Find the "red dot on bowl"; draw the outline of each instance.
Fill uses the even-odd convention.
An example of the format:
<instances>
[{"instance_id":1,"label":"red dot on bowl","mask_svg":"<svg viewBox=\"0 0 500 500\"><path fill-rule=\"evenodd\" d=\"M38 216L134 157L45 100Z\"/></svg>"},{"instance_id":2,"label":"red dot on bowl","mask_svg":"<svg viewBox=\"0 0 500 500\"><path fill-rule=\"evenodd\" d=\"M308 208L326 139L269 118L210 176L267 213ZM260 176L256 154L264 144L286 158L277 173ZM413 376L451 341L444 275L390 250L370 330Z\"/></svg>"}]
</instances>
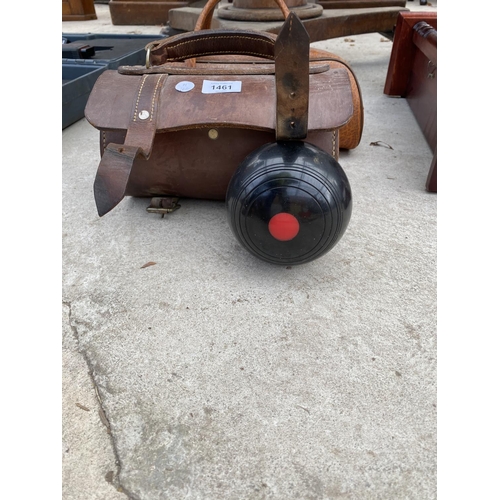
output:
<instances>
[{"instance_id":1,"label":"red dot on bowl","mask_svg":"<svg viewBox=\"0 0 500 500\"><path fill-rule=\"evenodd\" d=\"M274 215L269 222L268 226L270 234L276 239L280 241L289 241L296 237L299 231L300 227L298 220L292 215L284 212Z\"/></svg>"}]
</instances>

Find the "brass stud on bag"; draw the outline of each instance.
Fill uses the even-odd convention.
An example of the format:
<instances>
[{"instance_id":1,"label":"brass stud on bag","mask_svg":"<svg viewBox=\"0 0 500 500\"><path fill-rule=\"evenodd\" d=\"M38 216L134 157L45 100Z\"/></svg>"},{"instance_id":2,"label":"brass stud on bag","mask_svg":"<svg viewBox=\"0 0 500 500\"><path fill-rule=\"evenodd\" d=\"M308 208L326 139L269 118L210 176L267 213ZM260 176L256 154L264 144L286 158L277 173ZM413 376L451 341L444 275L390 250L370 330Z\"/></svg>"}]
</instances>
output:
<instances>
[{"instance_id":1,"label":"brass stud on bag","mask_svg":"<svg viewBox=\"0 0 500 500\"><path fill-rule=\"evenodd\" d=\"M218 131L215 129L211 129L208 131L208 135L210 139L214 140L218 138Z\"/></svg>"}]
</instances>

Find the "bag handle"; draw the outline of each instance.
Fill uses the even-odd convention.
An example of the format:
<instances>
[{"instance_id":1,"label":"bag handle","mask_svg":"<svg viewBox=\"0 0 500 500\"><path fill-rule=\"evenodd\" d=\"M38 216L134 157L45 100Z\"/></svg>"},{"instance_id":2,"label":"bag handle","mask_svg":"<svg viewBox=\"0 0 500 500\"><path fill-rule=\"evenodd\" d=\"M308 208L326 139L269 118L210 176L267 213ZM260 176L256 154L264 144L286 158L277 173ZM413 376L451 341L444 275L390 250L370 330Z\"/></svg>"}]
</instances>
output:
<instances>
[{"instance_id":1,"label":"bag handle","mask_svg":"<svg viewBox=\"0 0 500 500\"><path fill-rule=\"evenodd\" d=\"M190 67L194 67L196 57L212 55L237 54L261 57L274 60L274 46L276 35L270 33L247 30L209 30L214 10L220 0L208 0L198 18L194 31L181 34L159 41L150 42L146 47L146 68L171 62L186 61ZM274 0L281 10L286 20L290 12L284 0Z\"/></svg>"},{"instance_id":2,"label":"bag handle","mask_svg":"<svg viewBox=\"0 0 500 500\"><path fill-rule=\"evenodd\" d=\"M206 29L210 29L214 10L216 6L220 0L208 0L203 9L199 17L195 26L194 31L197 31ZM284 0L274 0L275 2L281 10L285 19L287 18L290 12Z\"/></svg>"},{"instance_id":3,"label":"bag handle","mask_svg":"<svg viewBox=\"0 0 500 500\"><path fill-rule=\"evenodd\" d=\"M256 32L248 30L203 30L184 33L159 41L153 41L146 45L146 67L156 66L172 62L183 61L202 56L235 54L261 57L273 60L276 35L263 32Z\"/></svg>"}]
</instances>

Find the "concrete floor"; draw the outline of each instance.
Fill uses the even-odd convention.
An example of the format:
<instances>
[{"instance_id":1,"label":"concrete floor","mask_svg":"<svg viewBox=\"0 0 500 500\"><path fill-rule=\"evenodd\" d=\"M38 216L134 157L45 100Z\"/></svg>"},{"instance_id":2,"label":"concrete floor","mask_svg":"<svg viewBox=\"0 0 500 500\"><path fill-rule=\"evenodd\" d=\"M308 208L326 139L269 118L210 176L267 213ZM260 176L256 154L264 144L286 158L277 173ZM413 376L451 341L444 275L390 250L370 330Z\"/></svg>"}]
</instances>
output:
<instances>
[{"instance_id":1,"label":"concrete floor","mask_svg":"<svg viewBox=\"0 0 500 500\"><path fill-rule=\"evenodd\" d=\"M309 264L288 269L274 267L257 260L241 248L230 232L223 203L182 199L182 208L164 219L146 212L149 200L128 198L104 218L97 217L92 188L99 157L98 132L83 119L63 131L63 444L62 448L63 494L64 500L263 499L435 499L436 495L436 197L423 189L432 154L405 100L384 96L383 90L392 43L375 33L314 43L348 60L360 81L365 107L365 126L361 145L351 152L341 152L340 161L350 181L354 199L353 217L344 238L328 255ZM159 26L112 26L106 5L96 5L98 21L61 23L63 33L159 33ZM411 10L436 10L436 2L426 8L407 2ZM390 145L392 149L370 145L378 140Z\"/></svg>"}]
</instances>

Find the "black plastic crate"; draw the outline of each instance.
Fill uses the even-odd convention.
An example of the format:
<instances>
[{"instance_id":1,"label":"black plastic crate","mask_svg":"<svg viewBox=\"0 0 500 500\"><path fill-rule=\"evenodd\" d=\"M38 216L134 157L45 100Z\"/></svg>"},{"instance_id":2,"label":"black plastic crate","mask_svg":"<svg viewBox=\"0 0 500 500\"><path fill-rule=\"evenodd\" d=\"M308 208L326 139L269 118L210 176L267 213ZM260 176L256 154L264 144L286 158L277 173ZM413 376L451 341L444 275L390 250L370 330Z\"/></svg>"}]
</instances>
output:
<instances>
[{"instance_id":1,"label":"black plastic crate","mask_svg":"<svg viewBox=\"0 0 500 500\"><path fill-rule=\"evenodd\" d=\"M97 79L107 68L106 64L87 60L77 61L67 59L63 59L62 66L62 127L63 129L84 117L84 110L90 93Z\"/></svg>"},{"instance_id":2,"label":"black plastic crate","mask_svg":"<svg viewBox=\"0 0 500 500\"><path fill-rule=\"evenodd\" d=\"M136 35L114 34L63 34L62 55L63 59L89 59L95 61L102 61L108 64L109 69L116 69L122 65L139 65L145 63L146 52L144 48L146 44L152 41L165 38L165 35ZM75 49L82 45L88 45L90 49L89 53L95 52L87 57L83 54L78 54L78 50L72 50L72 46Z\"/></svg>"},{"instance_id":3,"label":"black plastic crate","mask_svg":"<svg viewBox=\"0 0 500 500\"><path fill-rule=\"evenodd\" d=\"M62 125L63 129L84 117L84 110L90 93L99 75L106 69L115 69L123 65L145 65L146 53L144 48L148 42L165 38L165 35L135 35L113 34L66 34L62 33Z\"/></svg>"}]
</instances>

